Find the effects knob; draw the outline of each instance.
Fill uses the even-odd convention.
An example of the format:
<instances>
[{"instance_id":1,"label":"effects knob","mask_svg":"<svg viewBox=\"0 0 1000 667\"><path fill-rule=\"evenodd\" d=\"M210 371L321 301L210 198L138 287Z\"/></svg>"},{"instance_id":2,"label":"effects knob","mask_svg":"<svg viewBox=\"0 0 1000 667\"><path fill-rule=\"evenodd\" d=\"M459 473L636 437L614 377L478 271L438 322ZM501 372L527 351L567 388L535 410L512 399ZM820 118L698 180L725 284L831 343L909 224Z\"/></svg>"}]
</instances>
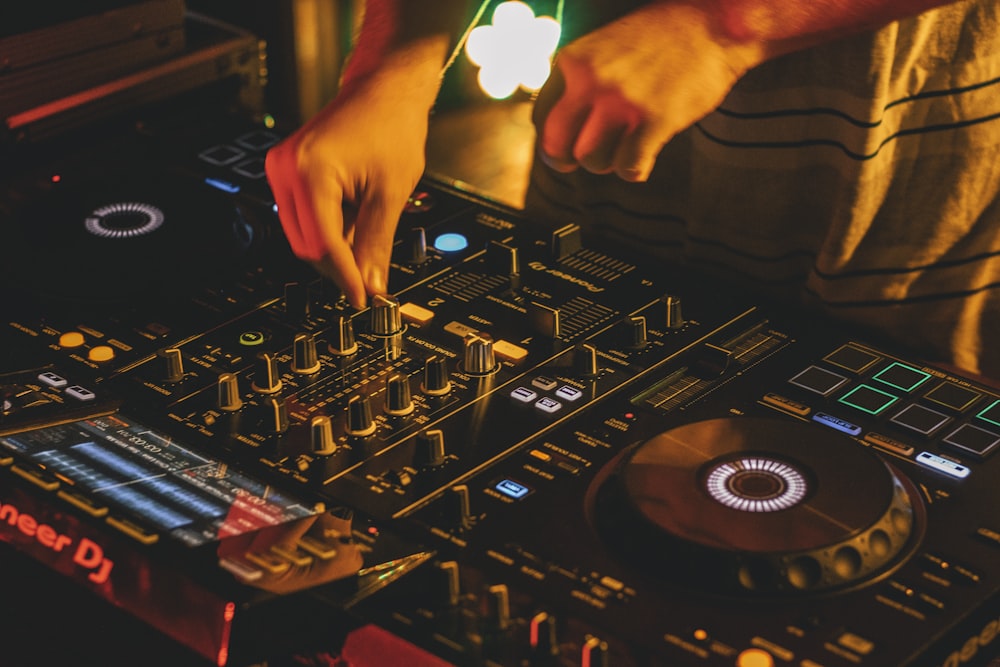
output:
<instances>
[{"instance_id":1,"label":"effects knob","mask_svg":"<svg viewBox=\"0 0 1000 667\"><path fill-rule=\"evenodd\" d=\"M160 351L158 354L163 361L164 371L164 382L173 383L181 382L184 377L184 370L183 359L181 352L178 348L167 348Z\"/></svg>"},{"instance_id":2,"label":"effects knob","mask_svg":"<svg viewBox=\"0 0 1000 667\"><path fill-rule=\"evenodd\" d=\"M559 656L559 650L555 617L545 612L540 612L531 618L529 628L529 638L531 651L533 658L544 660Z\"/></svg>"},{"instance_id":3,"label":"effects knob","mask_svg":"<svg viewBox=\"0 0 1000 667\"><path fill-rule=\"evenodd\" d=\"M424 263L427 259L427 247L426 232L423 227L415 227L406 232L404 241L407 253L406 262L412 265L418 265Z\"/></svg>"},{"instance_id":4,"label":"effects knob","mask_svg":"<svg viewBox=\"0 0 1000 667\"><path fill-rule=\"evenodd\" d=\"M318 415L313 417L310 423L310 434L311 450L314 454L324 456L330 455L334 453L336 448L332 430L332 423L329 417L324 415Z\"/></svg>"},{"instance_id":5,"label":"effects knob","mask_svg":"<svg viewBox=\"0 0 1000 667\"><path fill-rule=\"evenodd\" d=\"M313 374L319 371L321 366L317 353L316 345L314 336L309 333L301 333L296 335L293 341L293 357L291 368L295 373L304 374Z\"/></svg>"},{"instance_id":6,"label":"effects knob","mask_svg":"<svg viewBox=\"0 0 1000 667\"><path fill-rule=\"evenodd\" d=\"M268 430L273 434L281 434L286 432L289 427L289 419L287 405L282 397L271 396L264 401L264 406L267 412L266 416L267 426Z\"/></svg>"},{"instance_id":7,"label":"effects knob","mask_svg":"<svg viewBox=\"0 0 1000 667\"><path fill-rule=\"evenodd\" d=\"M272 394L278 392L282 387L282 381L278 373L278 366L276 356L272 353L263 351L258 353L255 360L253 381L251 386L254 391L264 394Z\"/></svg>"},{"instance_id":8,"label":"effects knob","mask_svg":"<svg viewBox=\"0 0 1000 667\"><path fill-rule=\"evenodd\" d=\"M398 373L389 377L386 382L386 394L384 406L384 411L388 414L394 416L403 416L411 413L414 409L414 405L412 401L408 375L404 373Z\"/></svg>"},{"instance_id":9,"label":"effects knob","mask_svg":"<svg viewBox=\"0 0 1000 667\"><path fill-rule=\"evenodd\" d=\"M376 431L376 424L373 416L369 397L364 395L355 395L349 399L347 407L347 424L346 429L347 435L357 437L364 437L370 435Z\"/></svg>"},{"instance_id":10,"label":"effects knob","mask_svg":"<svg viewBox=\"0 0 1000 667\"><path fill-rule=\"evenodd\" d=\"M681 328L686 324L682 314L681 301L679 297L669 296L664 297L665 311L665 328L668 330L675 330Z\"/></svg>"},{"instance_id":11,"label":"effects knob","mask_svg":"<svg viewBox=\"0 0 1000 667\"><path fill-rule=\"evenodd\" d=\"M402 331L402 320L399 302L393 298L381 295L372 296L371 314L371 329L374 334L380 336L392 336Z\"/></svg>"},{"instance_id":12,"label":"effects knob","mask_svg":"<svg viewBox=\"0 0 1000 667\"><path fill-rule=\"evenodd\" d=\"M495 359L493 339L489 334L481 333L468 333L464 339L464 369L466 373L473 375L485 375L494 372L497 366Z\"/></svg>"},{"instance_id":13,"label":"effects knob","mask_svg":"<svg viewBox=\"0 0 1000 667\"><path fill-rule=\"evenodd\" d=\"M444 497L446 516L454 525L463 530L471 527L473 523L471 509L469 489L465 484L453 486L449 488Z\"/></svg>"},{"instance_id":14,"label":"effects knob","mask_svg":"<svg viewBox=\"0 0 1000 667\"><path fill-rule=\"evenodd\" d=\"M302 321L308 319L310 312L310 300L307 286L297 282L285 283L284 290L284 302L286 315L293 320Z\"/></svg>"},{"instance_id":15,"label":"effects knob","mask_svg":"<svg viewBox=\"0 0 1000 667\"><path fill-rule=\"evenodd\" d=\"M423 374L423 381L421 385L422 392L428 395L435 396L443 395L449 393L452 387L447 368L447 358L437 355L432 355L425 360Z\"/></svg>"},{"instance_id":16,"label":"effects knob","mask_svg":"<svg viewBox=\"0 0 1000 667\"><path fill-rule=\"evenodd\" d=\"M576 372L583 377L593 377L598 375L599 370L597 350L592 344L583 343L578 345L574 349L574 357L573 361Z\"/></svg>"},{"instance_id":17,"label":"effects knob","mask_svg":"<svg viewBox=\"0 0 1000 667\"><path fill-rule=\"evenodd\" d=\"M217 406L220 410L227 412L232 412L240 410L243 405L238 382L238 375L231 373L224 373L219 376L217 384L218 393Z\"/></svg>"},{"instance_id":18,"label":"effects knob","mask_svg":"<svg viewBox=\"0 0 1000 667\"><path fill-rule=\"evenodd\" d=\"M625 318L625 323L627 330L627 345L632 348L637 349L643 348L648 344L647 325L645 317L641 316L629 316Z\"/></svg>"},{"instance_id":19,"label":"effects knob","mask_svg":"<svg viewBox=\"0 0 1000 667\"><path fill-rule=\"evenodd\" d=\"M338 318L338 322L333 328L331 332L332 338L328 343L328 351L332 354L338 356L348 356L354 354L358 348L354 334L352 319L343 315Z\"/></svg>"},{"instance_id":20,"label":"effects knob","mask_svg":"<svg viewBox=\"0 0 1000 667\"><path fill-rule=\"evenodd\" d=\"M581 661L581 667L609 667L610 661L608 643L596 637L591 636L586 639L582 648Z\"/></svg>"},{"instance_id":21,"label":"effects knob","mask_svg":"<svg viewBox=\"0 0 1000 667\"><path fill-rule=\"evenodd\" d=\"M434 468L443 465L446 459L446 455L443 432L438 429L431 429L422 432L417 436L415 441L414 464L420 469Z\"/></svg>"}]
</instances>

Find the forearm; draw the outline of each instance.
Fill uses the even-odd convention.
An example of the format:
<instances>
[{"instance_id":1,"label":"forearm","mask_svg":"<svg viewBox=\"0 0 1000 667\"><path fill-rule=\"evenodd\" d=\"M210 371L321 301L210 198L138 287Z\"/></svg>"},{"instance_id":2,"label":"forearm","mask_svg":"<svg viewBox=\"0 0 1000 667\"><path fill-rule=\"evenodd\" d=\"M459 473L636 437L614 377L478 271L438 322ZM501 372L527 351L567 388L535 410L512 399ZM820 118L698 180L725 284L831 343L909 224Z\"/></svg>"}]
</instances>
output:
<instances>
[{"instance_id":1,"label":"forearm","mask_svg":"<svg viewBox=\"0 0 1000 667\"><path fill-rule=\"evenodd\" d=\"M355 46L349 58L342 77L342 86L349 86L377 74L388 74L405 86L398 93L417 97L428 106L432 105L440 84L441 69L470 16L470 0L435 0L428 2L413 0L366 0L361 28Z\"/></svg>"},{"instance_id":2,"label":"forearm","mask_svg":"<svg viewBox=\"0 0 1000 667\"><path fill-rule=\"evenodd\" d=\"M893 21L913 16L936 7L950 4L956 0L810 0L806 2L799 0L713 0L713 11L717 21L716 29L725 38L738 43L761 45L765 58L800 49L847 35L879 27Z\"/></svg>"}]
</instances>

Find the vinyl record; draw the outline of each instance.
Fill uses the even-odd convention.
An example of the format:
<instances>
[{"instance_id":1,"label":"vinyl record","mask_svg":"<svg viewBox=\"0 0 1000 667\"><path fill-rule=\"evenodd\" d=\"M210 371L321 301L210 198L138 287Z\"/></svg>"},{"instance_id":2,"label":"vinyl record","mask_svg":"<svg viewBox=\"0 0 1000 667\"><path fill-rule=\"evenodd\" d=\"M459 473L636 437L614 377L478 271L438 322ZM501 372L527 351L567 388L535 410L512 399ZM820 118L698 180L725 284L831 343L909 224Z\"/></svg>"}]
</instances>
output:
<instances>
[{"instance_id":1,"label":"vinyl record","mask_svg":"<svg viewBox=\"0 0 1000 667\"><path fill-rule=\"evenodd\" d=\"M597 478L587 512L601 534L619 554L686 581L697 580L718 592L759 593L818 591L851 586L885 572L911 551L922 526L923 511L913 486L875 454L848 437L809 423L753 418L721 418L682 425L631 447Z\"/></svg>"},{"instance_id":2,"label":"vinyl record","mask_svg":"<svg viewBox=\"0 0 1000 667\"><path fill-rule=\"evenodd\" d=\"M148 173L120 174L105 175L75 175L19 203L7 221L2 256L8 281L39 294L90 302L129 298L169 285L194 284L231 267L248 246L252 235L229 198L201 182Z\"/></svg>"}]
</instances>

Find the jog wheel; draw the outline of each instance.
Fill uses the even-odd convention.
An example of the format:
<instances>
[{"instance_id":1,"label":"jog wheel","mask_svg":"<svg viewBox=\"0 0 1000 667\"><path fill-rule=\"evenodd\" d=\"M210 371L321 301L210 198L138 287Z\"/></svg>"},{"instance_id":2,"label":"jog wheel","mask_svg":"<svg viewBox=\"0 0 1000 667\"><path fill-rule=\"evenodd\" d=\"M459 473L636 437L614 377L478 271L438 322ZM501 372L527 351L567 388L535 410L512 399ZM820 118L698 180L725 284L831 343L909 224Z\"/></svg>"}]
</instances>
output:
<instances>
[{"instance_id":1,"label":"jog wheel","mask_svg":"<svg viewBox=\"0 0 1000 667\"><path fill-rule=\"evenodd\" d=\"M913 484L874 453L848 437L805 423L753 418L724 418L690 423L665 432L626 450L596 478L588 496L587 513L598 532L620 557L667 580L705 592L759 596L816 593L847 589L882 578L906 560L919 542L925 526L925 511Z\"/></svg>"}]
</instances>

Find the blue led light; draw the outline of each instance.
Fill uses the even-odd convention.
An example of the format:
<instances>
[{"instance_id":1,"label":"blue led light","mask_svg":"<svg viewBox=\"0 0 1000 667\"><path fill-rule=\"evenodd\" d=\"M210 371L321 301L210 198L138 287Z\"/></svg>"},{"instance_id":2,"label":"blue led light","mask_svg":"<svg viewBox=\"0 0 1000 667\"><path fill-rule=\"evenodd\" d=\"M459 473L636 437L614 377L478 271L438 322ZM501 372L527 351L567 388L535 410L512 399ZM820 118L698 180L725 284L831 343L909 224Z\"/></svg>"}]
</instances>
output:
<instances>
[{"instance_id":1,"label":"blue led light","mask_svg":"<svg viewBox=\"0 0 1000 667\"><path fill-rule=\"evenodd\" d=\"M240 191L240 186L230 182L220 179L210 177L205 179L205 183L220 190L234 195Z\"/></svg>"},{"instance_id":2,"label":"blue led light","mask_svg":"<svg viewBox=\"0 0 1000 667\"><path fill-rule=\"evenodd\" d=\"M496 484L494 488L501 493L515 499L519 499L522 498L530 492L530 488L510 479L504 479Z\"/></svg>"},{"instance_id":3,"label":"blue led light","mask_svg":"<svg viewBox=\"0 0 1000 667\"><path fill-rule=\"evenodd\" d=\"M457 252L468 248L468 240L464 235L457 233L443 233L435 239L433 244L436 249L442 252Z\"/></svg>"}]
</instances>

